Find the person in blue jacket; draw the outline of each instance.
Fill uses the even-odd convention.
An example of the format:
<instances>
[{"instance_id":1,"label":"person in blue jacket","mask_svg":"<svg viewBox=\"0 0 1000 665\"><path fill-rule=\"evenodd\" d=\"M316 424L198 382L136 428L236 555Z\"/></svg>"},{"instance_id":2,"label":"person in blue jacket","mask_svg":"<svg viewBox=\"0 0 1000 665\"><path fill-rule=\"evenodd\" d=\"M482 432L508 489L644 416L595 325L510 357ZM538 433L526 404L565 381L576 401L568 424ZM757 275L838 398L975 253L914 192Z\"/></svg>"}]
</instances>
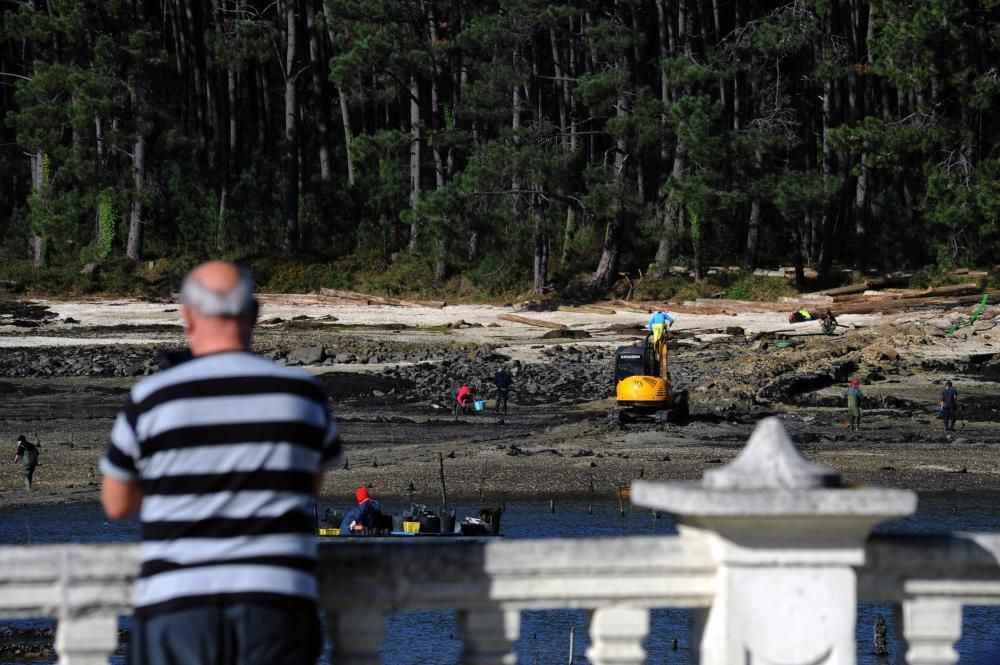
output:
<instances>
[{"instance_id":1,"label":"person in blue jacket","mask_svg":"<svg viewBox=\"0 0 1000 665\"><path fill-rule=\"evenodd\" d=\"M652 333L654 344L660 341L667 325L673 325L674 319L670 315L658 310L651 315L648 324L648 330Z\"/></svg>"},{"instance_id":2,"label":"person in blue jacket","mask_svg":"<svg viewBox=\"0 0 1000 665\"><path fill-rule=\"evenodd\" d=\"M379 502L370 498L366 488L360 486L355 493L358 504L346 513L341 523L340 530L341 535L351 535L364 533L365 530L375 528L382 514Z\"/></svg>"}]
</instances>

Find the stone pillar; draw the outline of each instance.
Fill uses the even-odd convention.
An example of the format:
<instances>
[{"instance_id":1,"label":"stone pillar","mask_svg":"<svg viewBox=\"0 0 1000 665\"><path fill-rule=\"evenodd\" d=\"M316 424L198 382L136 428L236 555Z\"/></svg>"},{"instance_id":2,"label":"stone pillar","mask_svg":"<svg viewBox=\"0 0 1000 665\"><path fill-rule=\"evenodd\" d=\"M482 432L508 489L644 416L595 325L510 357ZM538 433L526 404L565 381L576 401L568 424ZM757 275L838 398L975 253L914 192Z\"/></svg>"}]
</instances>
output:
<instances>
[{"instance_id":1,"label":"stone pillar","mask_svg":"<svg viewBox=\"0 0 1000 665\"><path fill-rule=\"evenodd\" d=\"M896 663L904 665L953 665L959 662L959 655L954 646L961 636L962 620L962 604L957 600L945 598L918 598L906 599L897 613L896 625L902 627L902 639Z\"/></svg>"},{"instance_id":2,"label":"stone pillar","mask_svg":"<svg viewBox=\"0 0 1000 665\"><path fill-rule=\"evenodd\" d=\"M107 665L110 656L118 647L118 619L116 615L99 614L79 617L62 617L57 624L54 648L58 655L58 665Z\"/></svg>"},{"instance_id":3,"label":"stone pillar","mask_svg":"<svg viewBox=\"0 0 1000 665\"><path fill-rule=\"evenodd\" d=\"M593 665L643 665L646 654L642 644L649 631L649 609L643 608L618 606L599 608L593 611L590 618L590 631L591 645L586 652L587 660Z\"/></svg>"},{"instance_id":4,"label":"stone pillar","mask_svg":"<svg viewBox=\"0 0 1000 665\"><path fill-rule=\"evenodd\" d=\"M328 632L333 643L332 662L338 665L382 665L380 650L383 643L385 631L385 617L382 609L360 609L327 613Z\"/></svg>"},{"instance_id":5,"label":"stone pillar","mask_svg":"<svg viewBox=\"0 0 1000 665\"><path fill-rule=\"evenodd\" d=\"M694 632L700 637L700 652L696 660L700 665L730 665L734 663L798 665L855 665L856 659L855 629L857 606L855 567L864 564L866 538L874 525L883 520L912 514L916 507L916 494L905 490L843 488L838 472L812 464L801 456L777 418L767 418L758 425L743 451L730 465L706 472L701 484L634 482L631 495L634 504L673 513L683 537L705 539L717 565L717 591L713 603Z\"/></svg>"},{"instance_id":6,"label":"stone pillar","mask_svg":"<svg viewBox=\"0 0 1000 665\"><path fill-rule=\"evenodd\" d=\"M494 607L461 610L458 617L459 629L463 642L463 653L461 661L464 665L514 665L518 662L516 656L512 651L513 644L518 640L520 629L520 612L516 610L505 610Z\"/></svg>"}]
</instances>

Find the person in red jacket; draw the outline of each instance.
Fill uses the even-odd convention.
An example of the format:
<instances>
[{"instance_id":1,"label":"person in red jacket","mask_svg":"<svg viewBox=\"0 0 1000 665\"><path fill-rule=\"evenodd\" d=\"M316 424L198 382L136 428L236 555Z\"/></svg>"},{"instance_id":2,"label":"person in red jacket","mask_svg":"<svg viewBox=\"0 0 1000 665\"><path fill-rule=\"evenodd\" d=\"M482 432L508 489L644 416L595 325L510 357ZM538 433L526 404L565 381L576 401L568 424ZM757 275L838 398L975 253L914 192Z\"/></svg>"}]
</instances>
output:
<instances>
[{"instance_id":1,"label":"person in red jacket","mask_svg":"<svg viewBox=\"0 0 1000 665\"><path fill-rule=\"evenodd\" d=\"M466 385L461 385L456 392L455 412L456 416L460 411L463 413L468 413L471 406L471 402L475 394L475 390Z\"/></svg>"}]
</instances>

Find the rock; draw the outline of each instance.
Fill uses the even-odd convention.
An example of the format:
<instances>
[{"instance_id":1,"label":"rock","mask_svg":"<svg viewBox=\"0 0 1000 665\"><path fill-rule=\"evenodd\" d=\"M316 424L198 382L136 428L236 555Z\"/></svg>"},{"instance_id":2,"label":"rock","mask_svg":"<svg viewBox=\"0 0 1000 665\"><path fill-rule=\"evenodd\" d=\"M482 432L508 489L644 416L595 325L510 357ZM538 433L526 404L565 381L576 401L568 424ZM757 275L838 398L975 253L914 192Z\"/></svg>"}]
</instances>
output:
<instances>
[{"instance_id":1,"label":"rock","mask_svg":"<svg viewBox=\"0 0 1000 665\"><path fill-rule=\"evenodd\" d=\"M541 339L586 339L591 337L590 333L584 330L572 330L568 329L564 330L555 329L542 334Z\"/></svg>"},{"instance_id":2,"label":"rock","mask_svg":"<svg viewBox=\"0 0 1000 665\"><path fill-rule=\"evenodd\" d=\"M63 321L63 323L68 324L78 324L81 322L80 321L71 317L66 317Z\"/></svg>"},{"instance_id":3,"label":"rock","mask_svg":"<svg viewBox=\"0 0 1000 665\"><path fill-rule=\"evenodd\" d=\"M288 365L309 365L321 363L325 356L325 351L323 347L319 346L302 347L292 350L288 355L286 360Z\"/></svg>"},{"instance_id":4,"label":"rock","mask_svg":"<svg viewBox=\"0 0 1000 665\"><path fill-rule=\"evenodd\" d=\"M894 361L899 360L900 356L898 352L893 348L881 345L878 345L867 348L865 352L866 357L878 360L887 360Z\"/></svg>"},{"instance_id":5,"label":"rock","mask_svg":"<svg viewBox=\"0 0 1000 665\"><path fill-rule=\"evenodd\" d=\"M725 328L725 334L733 336L745 336L745 332L743 328L738 326L729 326Z\"/></svg>"},{"instance_id":6,"label":"rock","mask_svg":"<svg viewBox=\"0 0 1000 665\"><path fill-rule=\"evenodd\" d=\"M100 265L96 262L91 262L84 265L84 267L80 270L80 274L88 277L92 279L96 277L100 269Z\"/></svg>"}]
</instances>

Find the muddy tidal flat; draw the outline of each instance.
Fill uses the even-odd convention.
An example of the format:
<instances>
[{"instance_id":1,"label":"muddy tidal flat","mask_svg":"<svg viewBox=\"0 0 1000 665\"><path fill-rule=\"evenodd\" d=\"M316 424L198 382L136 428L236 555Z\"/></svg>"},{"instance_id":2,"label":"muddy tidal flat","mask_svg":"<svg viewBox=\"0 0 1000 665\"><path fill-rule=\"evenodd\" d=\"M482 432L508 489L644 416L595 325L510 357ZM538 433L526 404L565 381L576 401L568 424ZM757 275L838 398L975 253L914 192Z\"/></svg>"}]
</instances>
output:
<instances>
[{"instance_id":1,"label":"muddy tidal flat","mask_svg":"<svg viewBox=\"0 0 1000 665\"><path fill-rule=\"evenodd\" d=\"M760 417L777 414L808 459L841 470L847 483L948 491L1000 488L1000 332L991 307L976 325L949 336L941 331L962 315L937 310L892 316L862 315L840 317L845 327L834 338L819 334L818 324L789 325L784 314L681 315L671 335L671 381L691 395L691 417L681 424L611 423L614 349L640 340L647 315L631 309L535 311L525 307L457 306L426 308L350 305L264 305L254 347L261 354L316 374L328 393L347 448L347 466L330 473L324 487L325 499L348 498L359 484L386 498L437 499L442 461L450 500L613 496L636 478L698 480L705 469L727 463L740 451ZM96 500L100 478L97 467L114 417L133 382L159 370L157 348L179 349L184 341L177 304L130 301L17 301L0 306L0 438L10 450L0 478L0 505ZM35 492L25 493L13 456L18 433L42 445ZM476 386L488 405L485 413L455 417L448 409L451 387L461 381ZM935 411L944 380L954 381L963 406L956 432L946 432ZM847 430L843 391L849 378L859 378L866 397L861 431ZM492 376L502 364L515 376L508 415L493 415ZM566 330L554 330L498 319L503 313L565 324Z\"/></svg>"}]
</instances>

